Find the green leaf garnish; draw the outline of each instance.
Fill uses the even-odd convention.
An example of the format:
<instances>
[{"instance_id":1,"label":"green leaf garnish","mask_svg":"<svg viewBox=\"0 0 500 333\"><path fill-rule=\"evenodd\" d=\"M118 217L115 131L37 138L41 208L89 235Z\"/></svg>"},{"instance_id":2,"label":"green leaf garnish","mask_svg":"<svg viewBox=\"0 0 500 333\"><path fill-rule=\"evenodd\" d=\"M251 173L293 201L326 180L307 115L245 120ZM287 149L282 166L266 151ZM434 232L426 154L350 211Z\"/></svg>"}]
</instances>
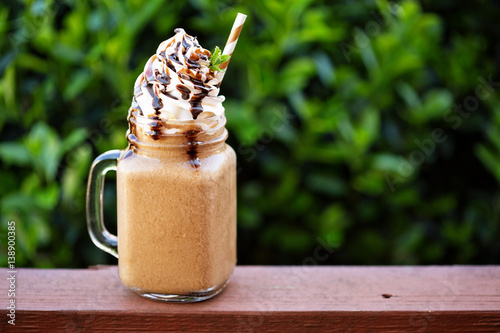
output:
<instances>
[{"instance_id":1,"label":"green leaf garnish","mask_svg":"<svg viewBox=\"0 0 500 333\"><path fill-rule=\"evenodd\" d=\"M210 59L210 63L209 68L214 71L226 72L225 71L225 70L219 68L219 66L229 60L230 56L231 55L222 55L220 50L218 46L216 46L214 52L213 50L212 55Z\"/></svg>"}]
</instances>

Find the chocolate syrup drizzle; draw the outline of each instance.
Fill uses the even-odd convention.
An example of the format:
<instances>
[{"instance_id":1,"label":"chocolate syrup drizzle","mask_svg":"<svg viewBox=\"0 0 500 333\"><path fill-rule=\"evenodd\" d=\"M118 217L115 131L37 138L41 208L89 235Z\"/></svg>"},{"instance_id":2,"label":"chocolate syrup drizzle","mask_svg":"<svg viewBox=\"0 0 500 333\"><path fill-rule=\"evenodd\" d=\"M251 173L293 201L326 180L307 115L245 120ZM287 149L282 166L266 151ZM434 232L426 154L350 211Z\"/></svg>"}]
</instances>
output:
<instances>
[{"instance_id":1,"label":"chocolate syrup drizzle","mask_svg":"<svg viewBox=\"0 0 500 333\"><path fill-rule=\"evenodd\" d=\"M198 150L199 142L197 141L197 137L201 130L201 129L192 127L183 133L187 141L187 149L186 153L188 156L188 161L191 166L195 169L197 169L201 166L201 162L198 157ZM136 115L139 113L136 111L131 113L129 117L130 130L127 136L127 141L129 142L129 148L125 154L122 158L123 159L130 157L133 153L133 151L130 147L135 146L138 139L134 133L136 133L136 120L137 122ZM158 140L161 136L160 128L162 127L161 119L157 116L149 116L148 119L152 120L149 124L151 131L146 133L147 135L151 136L154 140Z\"/></svg>"},{"instance_id":2,"label":"chocolate syrup drizzle","mask_svg":"<svg viewBox=\"0 0 500 333\"><path fill-rule=\"evenodd\" d=\"M211 55L209 51L201 47L196 38L185 33L183 29L178 29L174 30L177 35L171 39L164 45L165 49L152 56L147 63L142 75L144 80L139 82L139 85L145 89L151 96L153 100L152 105L153 109L157 111L163 108L158 92L167 97L177 100L178 98L167 92L167 88L171 83L171 75L177 75L181 83L175 86L176 90L180 92L183 100L187 100L190 104L190 109L193 119L197 119L200 113L203 112L202 101L211 91L218 88L220 84L219 80L212 81L215 77L215 72L207 68L208 62ZM196 91L192 91L189 86L184 84L184 80L189 80L192 84ZM158 69L153 69L154 62L164 64ZM182 66L181 68L176 70L176 66ZM161 87L156 90L152 86ZM176 38L182 40L176 42Z\"/></svg>"},{"instance_id":3,"label":"chocolate syrup drizzle","mask_svg":"<svg viewBox=\"0 0 500 333\"><path fill-rule=\"evenodd\" d=\"M187 153L189 157L189 163L192 167L196 169L200 167L201 163L198 157L198 150L197 152L198 143L196 139L199 132L198 130L189 130L185 132L185 136L188 140L188 149Z\"/></svg>"}]
</instances>

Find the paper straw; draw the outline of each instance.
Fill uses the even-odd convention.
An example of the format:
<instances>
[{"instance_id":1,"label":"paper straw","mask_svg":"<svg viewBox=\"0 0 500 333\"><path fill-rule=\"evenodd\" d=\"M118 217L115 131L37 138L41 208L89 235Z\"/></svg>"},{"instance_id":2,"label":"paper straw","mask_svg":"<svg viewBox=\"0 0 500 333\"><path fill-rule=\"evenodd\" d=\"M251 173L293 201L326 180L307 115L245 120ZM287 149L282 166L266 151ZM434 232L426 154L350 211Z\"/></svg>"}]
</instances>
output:
<instances>
[{"instance_id":1,"label":"paper straw","mask_svg":"<svg viewBox=\"0 0 500 333\"><path fill-rule=\"evenodd\" d=\"M244 23L247 15L240 13L238 13L230 33L229 37L222 53L224 55L228 55L232 56L234 50L241 32ZM219 68L225 70L229 63L230 59L219 66ZM220 82L221 81L225 73L219 72L218 74Z\"/></svg>"}]
</instances>

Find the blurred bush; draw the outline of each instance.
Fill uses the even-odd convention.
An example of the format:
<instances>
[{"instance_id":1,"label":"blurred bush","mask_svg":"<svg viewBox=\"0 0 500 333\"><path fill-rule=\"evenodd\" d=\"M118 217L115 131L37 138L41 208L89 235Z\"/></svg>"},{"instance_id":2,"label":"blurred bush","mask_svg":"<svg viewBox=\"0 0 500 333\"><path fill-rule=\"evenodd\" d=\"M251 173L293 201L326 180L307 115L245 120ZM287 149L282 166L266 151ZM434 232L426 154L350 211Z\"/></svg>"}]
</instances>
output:
<instances>
[{"instance_id":1,"label":"blurred bush","mask_svg":"<svg viewBox=\"0 0 500 333\"><path fill-rule=\"evenodd\" d=\"M114 261L93 246L86 232L84 205L86 181L91 160L106 150L125 147L126 117L136 76L160 42L172 36L175 27L183 27L206 47L223 46L237 12L249 14L222 88L231 143L239 155L238 232L239 262L243 264L478 264L499 262L500 98L498 63L500 52L495 17L500 5L490 2L415 2L360 1L260 0L254 2L194 0L185 3L170 1L73 1L69 0L27 1L0 4L0 129L0 195L1 245L5 246L7 220L17 221L18 265L42 267L75 267ZM109 199L106 216L110 224L114 216L113 199ZM107 195L112 198L112 186L106 186ZM0 255L5 260L5 248Z\"/></svg>"}]
</instances>

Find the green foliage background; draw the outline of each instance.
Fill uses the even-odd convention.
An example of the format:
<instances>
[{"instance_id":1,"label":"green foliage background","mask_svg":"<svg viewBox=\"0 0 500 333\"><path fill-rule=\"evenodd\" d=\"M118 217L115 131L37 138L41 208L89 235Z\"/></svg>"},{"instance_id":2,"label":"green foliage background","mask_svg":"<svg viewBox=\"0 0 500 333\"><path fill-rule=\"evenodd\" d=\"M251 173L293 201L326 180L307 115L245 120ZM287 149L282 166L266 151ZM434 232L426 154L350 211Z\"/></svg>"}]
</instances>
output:
<instances>
[{"instance_id":1,"label":"green foliage background","mask_svg":"<svg viewBox=\"0 0 500 333\"><path fill-rule=\"evenodd\" d=\"M173 28L183 27L206 47L223 46L238 11L249 15L222 86L231 144L239 155L238 230L239 263L244 264L467 264L500 263L499 187L500 175L500 86L492 84L489 91L479 78L499 83L500 33L495 15L500 9L494 2L410 1L391 3L384 1L273 0L239 1L194 0L185 2L155 0L23 1L0 4L0 195L1 255L4 263L7 221L16 220L18 265L41 267L80 267L100 263L112 263L114 259L95 248L87 234L84 213L86 180L92 159L108 149L125 148L126 117L136 76L159 43L173 35ZM113 186L106 187L108 225L114 220ZM330 251L319 251L318 245Z\"/></svg>"}]
</instances>

